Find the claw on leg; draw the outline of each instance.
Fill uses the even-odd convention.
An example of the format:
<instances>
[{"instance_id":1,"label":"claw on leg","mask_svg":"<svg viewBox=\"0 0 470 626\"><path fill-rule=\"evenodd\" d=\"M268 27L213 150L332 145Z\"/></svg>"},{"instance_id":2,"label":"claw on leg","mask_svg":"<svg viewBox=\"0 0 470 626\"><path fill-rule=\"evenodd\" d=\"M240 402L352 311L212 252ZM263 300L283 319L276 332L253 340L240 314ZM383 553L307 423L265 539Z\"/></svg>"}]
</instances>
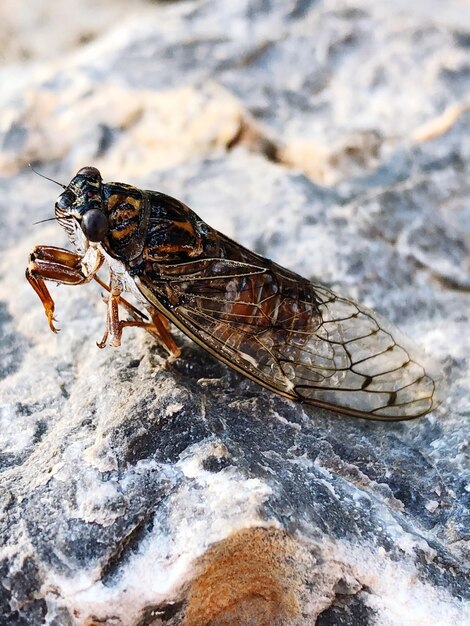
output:
<instances>
[{"instance_id":1,"label":"claw on leg","mask_svg":"<svg viewBox=\"0 0 470 626\"><path fill-rule=\"evenodd\" d=\"M25 274L28 281L39 297L43 305L50 329L55 333L56 333L60 330L54 326L55 317L54 316L55 304L49 291L43 280L33 273L28 266Z\"/></svg>"},{"instance_id":2,"label":"claw on leg","mask_svg":"<svg viewBox=\"0 0 470 626\"><path fill-rule=\"evenodd\" d=\"M101 349L103 349L106 345L108 337L108 332L107 325L106 325L102 340L98 342L96 342L97 347Z\"/></svg>"}]
</instances>

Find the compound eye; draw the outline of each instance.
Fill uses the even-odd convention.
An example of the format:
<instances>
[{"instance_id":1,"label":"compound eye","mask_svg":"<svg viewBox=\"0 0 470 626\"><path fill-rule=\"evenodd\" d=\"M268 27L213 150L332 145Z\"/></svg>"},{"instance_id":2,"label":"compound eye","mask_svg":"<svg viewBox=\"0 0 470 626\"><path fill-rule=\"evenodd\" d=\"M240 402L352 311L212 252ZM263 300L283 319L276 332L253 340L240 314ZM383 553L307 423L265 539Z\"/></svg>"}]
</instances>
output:
<instances>
[{"instance_id":1,"label":"compound eye","mask_svg":"<svg viewBox=\"0 0 470 626\"><path fill-rule=\"evenodd\" d=\"M57 207L62 210L66 211L71 208L76 198L74 194L71 191L67 190L60 195L56 203Z\"/></svg>"},{"instance_id":2,"label":"compound eye","mask_svg":"<svg viewBox=\"0 0 470 626\"><path fill-rule=\"evenodd\" d=\"M83 232L89 241L94 242L101 242L106 237L108 230L108 220L105 214L100 209L91 209L85 213L81 221L81 227Z\"/></svg>"}]
</instances>

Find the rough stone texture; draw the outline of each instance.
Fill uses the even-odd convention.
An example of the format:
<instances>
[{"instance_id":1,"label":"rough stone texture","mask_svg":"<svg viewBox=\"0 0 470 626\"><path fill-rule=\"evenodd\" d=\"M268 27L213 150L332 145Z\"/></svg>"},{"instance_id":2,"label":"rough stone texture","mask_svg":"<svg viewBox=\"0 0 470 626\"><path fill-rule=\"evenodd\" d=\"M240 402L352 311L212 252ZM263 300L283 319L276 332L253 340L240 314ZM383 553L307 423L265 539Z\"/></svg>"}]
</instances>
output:
<instances>
[{"instance_id":1,"label":"rough stone texture","mask_svg":"<svg viewBox=\"0 0 470 626\"><path fill-rule=\"evenodd\" d=\"M204 0L175 3L151 3L113 24L92 42L46 62L5 63L0 70L0 338L1 501L0 616L1 626L103 624L111 626L348 625L464 624L470 621L468 561L470 555L468 430L469 400L470 182L470 5L466 2L377 3L370 0L272 2L263 0L227 3ZM65 237L53 222L32 227L33 221L50 217L57 189L25 168L28 161L38 162L43 172L66 183L80 165L100 166L105 178L162 190L186 201L208 222L248 246L305 275L314 276L385 314L436 356L450 361L452 367L446 403L431 416L405 425L373 423L296 405L265 391L226 368L179 335L183 357L169 362L147 335L129 330L120 350L95 348L104 325L104 307L97 287L53 288L62 333L55 337L48 330L40 303L22 276L29 248L38 243L65 244ZM70 20L68 42L79 42L84 22Z\"/></svg>"}]
</instances>

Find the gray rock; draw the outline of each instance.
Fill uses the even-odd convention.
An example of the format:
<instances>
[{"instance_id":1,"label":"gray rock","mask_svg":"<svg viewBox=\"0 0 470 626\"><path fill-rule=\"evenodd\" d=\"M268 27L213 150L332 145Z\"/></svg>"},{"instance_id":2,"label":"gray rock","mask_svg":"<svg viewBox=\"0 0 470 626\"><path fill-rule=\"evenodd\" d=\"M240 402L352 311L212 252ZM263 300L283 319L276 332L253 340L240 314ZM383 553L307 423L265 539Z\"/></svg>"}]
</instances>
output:
<instances>
[{"instance_id":1,"label":"gray rock","mask_svg":"<svg viewBox=\"0 0 470 626\"><path fill-rule=\"evenodd\" d=\"M470 137L467 6L455 3L380 4L371 2L217 2L157 3L62 58L5 66L0 71L0 422L1 499L0 530L0 622L1 626L100 624L127 626L318 625L463 624L470 621L468 567L470 551L468 430L469 382L470 194L468 184ZM381 312L437 357L453 365L445 403L434 413L411 423L382 424L347 417L286 401L236 374L177 333L183 356L169 361L148 335L129 329L120 349L97 350L106 315L98 286L52 287L61 333L50 334L40 303L23 277L28 253L34 244L65 245L65 236L54 222L32 226L32 222L51 217L57 189L25 168L28 161L41 162L40 170L64 183L84 164L99 166L106 180L117 180L167 192L185 201L209 223L249 247L306 276L315 277Z\"/></svg>"}]
</instances>

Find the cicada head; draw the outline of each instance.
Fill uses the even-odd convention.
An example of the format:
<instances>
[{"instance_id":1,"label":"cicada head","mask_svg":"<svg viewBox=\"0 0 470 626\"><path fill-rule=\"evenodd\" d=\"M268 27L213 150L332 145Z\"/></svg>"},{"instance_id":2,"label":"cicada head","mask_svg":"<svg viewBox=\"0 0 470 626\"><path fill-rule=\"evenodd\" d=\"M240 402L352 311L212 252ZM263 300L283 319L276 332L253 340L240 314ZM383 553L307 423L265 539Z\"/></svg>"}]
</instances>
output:
<instances>
[{"instance_id":1,"label":"cicada head","mask_svg":"<svg viewBox=\"0 0 470 626\"><path fill-rule=\"evenodd\" d=\"M89 247L90 242L102 242L107 236L109 228L107 215L104 209L102 194L102 180L100 172L95 167L84 167L78 171L76 175L58 198L55 205L56 218L67 233L70 240L78 251L83 252Z\"/></svg>"}]
</instances>

